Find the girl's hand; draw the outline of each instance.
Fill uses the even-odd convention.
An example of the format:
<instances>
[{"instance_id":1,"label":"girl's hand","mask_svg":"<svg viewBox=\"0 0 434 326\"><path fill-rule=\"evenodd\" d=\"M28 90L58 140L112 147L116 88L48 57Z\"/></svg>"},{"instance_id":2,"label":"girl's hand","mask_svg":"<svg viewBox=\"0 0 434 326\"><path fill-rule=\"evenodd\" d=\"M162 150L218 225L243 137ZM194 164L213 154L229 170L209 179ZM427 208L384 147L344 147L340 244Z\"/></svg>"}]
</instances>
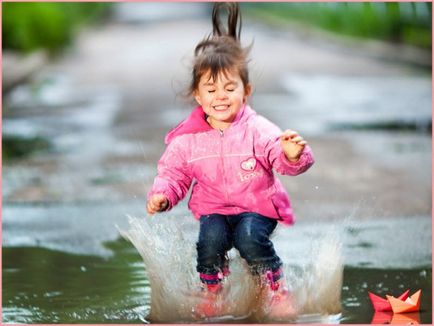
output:
<instances>
[{"instance_id":1,"label":"girl's hand","mask_svg":"<svg viewBox=\"0 0 434 326\"><path fill-rule=\"evenodd\" d=\"M152 215L156 213L157 212L161 212L166 210L169 204L168 200L165 195L159 194L154 194L149 200L147 204L147 212Z\"/></svg>"},{"instance_id":2,"label":"girl's hand","mask_svg":"<svg viewBox=\"0 0 434 326\"><path fill-rule=\"evenodd\" d=\"M297 162L307 142L295 131L287 129L283 133L280 138L281 140L281 145L287 159L292 162Z\"/></svg>"}]
</instances>

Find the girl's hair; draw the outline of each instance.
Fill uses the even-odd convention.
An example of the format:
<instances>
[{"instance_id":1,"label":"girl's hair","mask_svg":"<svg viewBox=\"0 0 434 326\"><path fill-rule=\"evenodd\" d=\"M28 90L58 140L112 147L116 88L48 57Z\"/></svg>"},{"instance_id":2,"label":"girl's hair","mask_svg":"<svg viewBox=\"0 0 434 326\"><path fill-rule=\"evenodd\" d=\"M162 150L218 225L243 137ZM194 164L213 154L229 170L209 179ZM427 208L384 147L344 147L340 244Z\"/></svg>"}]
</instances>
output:
<instances>
[{"instance_id":1,"label":"girl's hair","mask_svg":"<svg viewBox=\"0 0 434 326\"><path fill-rule=\"evenodd\" d=\"M194 53L195 54L192 72L192 78L189 90L189 95L192 95L197 89L201 76L206 73L210 72L210 79L216 80L220 73L224 74L235 69L239 74L245 88L249 82L247 64L247 56L250 50L251 46L244 48L241 47L240 39L241 27L241 17L238 3L226 3L218 2L214 4L212 15L213 32L196 46ZM221 9L226 9L228 14L227 29L222 25L220 18Z\"/></svg>"}]
</instances>

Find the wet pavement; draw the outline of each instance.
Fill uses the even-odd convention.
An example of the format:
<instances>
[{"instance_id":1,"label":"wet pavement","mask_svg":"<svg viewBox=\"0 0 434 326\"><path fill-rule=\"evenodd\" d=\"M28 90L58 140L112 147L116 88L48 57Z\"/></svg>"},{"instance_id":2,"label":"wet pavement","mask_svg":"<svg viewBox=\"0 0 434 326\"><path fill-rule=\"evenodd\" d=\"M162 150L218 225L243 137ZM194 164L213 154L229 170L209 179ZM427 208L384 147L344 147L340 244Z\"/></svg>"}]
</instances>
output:
<instances>
[{"instance_id":1,"label":"wet pavement","mask_svg":"<svg viewBox=\"0 0 434 326\"><path fill-rule=\"evenodd\" d=\"M2 136L42 137L51 143L50 150L35 153L26 159L3 163L3 317L5 322L142 322L149 303L147 281L140 258L131 245L121 240L115 225L125 229L128 225L127 214L144 218L145 197L156 171L156 163L163 150L163 138L166 132L190 112L191 105L180 95L188 83L190 56L195 45L210 29L210 22L202 16L209 9L192 4L189 10L191 17L143 20L136 9L136 17L127 16L131 9L122 9L112 22L83 32L74 46L62 58L48 65L33 77L31 81L16 88L4 97ZM341 322L369 322L372 315L366 299L366 284L374 284L383 294L382 280L393 275L402 278L387 285L394 294L403 287L424 287L424 298L431 298L431 127L431 74L413 67L375 58L371 54L313 37L305 38L290 30L272 28L246 18L242 39L247 43L254 39L250 68L254 92L251 102L253 108L280 126L297 130L310 142L315 154L316 164L309 172L296 178L281 178L293 201L298 222L294 228L278 230L275 245L296 264L303 264L303 254L310 239L315 239L331 226L338 227L342 238L345 268L342 295L344 312ZM85 294L95 304L77 307L87 283L97 275L110 273L115 270L132 281L105 288L103 280L93 293ZM189 215L185 202L168 214L190 221L192 231L196 225ZM80 289L60 284L65 280L73 280L74 274L83 276ZM54 264L71 276L51 282ZM430 323L431 304L427 299L420 317ZM103 308L111 294L117 298L106 312ZM39 289L33 291L32 287L44 277L49 279ZM36 252L47 265L30 260ZM86 280L87 265L95 266L94 272ZM35 267L40 271L34 278L28 278ZM120 254L108 243L123 248ZM56 302L58 306L49 309L48 302ZM69 308L62 310L65 301L71 302Z\"/></svg>"}]
</instances>

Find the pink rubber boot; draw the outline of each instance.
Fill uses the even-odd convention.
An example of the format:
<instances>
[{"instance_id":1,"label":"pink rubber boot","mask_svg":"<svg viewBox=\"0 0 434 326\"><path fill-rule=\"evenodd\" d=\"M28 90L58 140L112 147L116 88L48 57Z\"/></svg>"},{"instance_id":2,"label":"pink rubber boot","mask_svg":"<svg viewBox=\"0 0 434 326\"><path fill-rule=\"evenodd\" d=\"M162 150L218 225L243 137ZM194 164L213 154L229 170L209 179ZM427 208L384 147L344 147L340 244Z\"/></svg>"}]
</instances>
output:
<instances>
[{"instance_id":1,"label":"pink rubber boot","mask_svg":"<svg viewBox=\"0 0 434 326\"><path fill-rule=\"evenodd\" d=\"M263 276L263 280L265 280L266 286L266 293L264 303L265 307L264 308L266 316L271 320L276 321L293 320L297 315L297 308L296 310L294 299L286 284L285 280L280 270L273 272L268 270Z\"/></svg>"},{"instance_id":2,"label":"pink rubber boot","mask_svg":"<svg viewBox=\"0 0 434 326\"><path fill-rule=\"evenodd\" d=\"M194 313L198 316L202 318L208 318L212 317L221 316L223 312L223 302L222 293L223 287L222 282L223 278L229 275L229 270L225 268L222 272L214 275L200 274L200 277L202 281L202 288L200 298L201 296L200 302L196 306Z\"/></svg>"},{"instance_id":3,"label":"pink rubber boot","mask_svg":"<svg viewBox=\"0 0 434 326\"><path fill-rule=\"evenodd\" d=\"M220 282L218 285L210 286L203 290L200 301L199 301L194 310L195 315L201 318L206 318L215 317L221 315L222 311L222 305L219 299L219 294L223 288Z\"/></svg>"}]
</instances>

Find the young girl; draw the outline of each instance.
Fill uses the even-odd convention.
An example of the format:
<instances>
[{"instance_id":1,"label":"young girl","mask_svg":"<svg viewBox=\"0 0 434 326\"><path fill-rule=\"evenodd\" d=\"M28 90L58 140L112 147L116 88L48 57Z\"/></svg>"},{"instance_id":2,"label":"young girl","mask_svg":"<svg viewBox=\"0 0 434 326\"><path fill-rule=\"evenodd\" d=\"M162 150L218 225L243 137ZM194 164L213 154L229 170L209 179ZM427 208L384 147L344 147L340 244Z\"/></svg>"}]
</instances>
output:
<instances>
[{"instance_id":1,"label":"young girl","mask_svg":"<svg viewBox=\"0 0 434 326\"><path fill-rule=\"evenodd\" d=\"M281 268L282 263L269 238L278 222L287 225L293 224L294 218L287 193L273 173L273 169L283 175L297 175L306 171L314 162L312 153L305 140L296 131L288 130L283 132L275 125L251 109L247 103L251 90L248 77L247 60L248 50L241 47L240 40L241 25L238 4L215 3L212 16L213 34L196 45L190 92L198 104L189 117L168 133L165 140L167 147L158 164L158 174L148 195L147 212L151 214L169 210L184 198L193 183L193 187L188 206L201 225L197 245L197 270L204 288L211 298L221 292L223 279L229 272L226 252L233 247L237 249L254 275L258 275L271 294L269 304L271 308L289 296L283 281ZM228 11L228 31L220 23L219 15L222 8Z\"/></svg>"}]
</instances>

